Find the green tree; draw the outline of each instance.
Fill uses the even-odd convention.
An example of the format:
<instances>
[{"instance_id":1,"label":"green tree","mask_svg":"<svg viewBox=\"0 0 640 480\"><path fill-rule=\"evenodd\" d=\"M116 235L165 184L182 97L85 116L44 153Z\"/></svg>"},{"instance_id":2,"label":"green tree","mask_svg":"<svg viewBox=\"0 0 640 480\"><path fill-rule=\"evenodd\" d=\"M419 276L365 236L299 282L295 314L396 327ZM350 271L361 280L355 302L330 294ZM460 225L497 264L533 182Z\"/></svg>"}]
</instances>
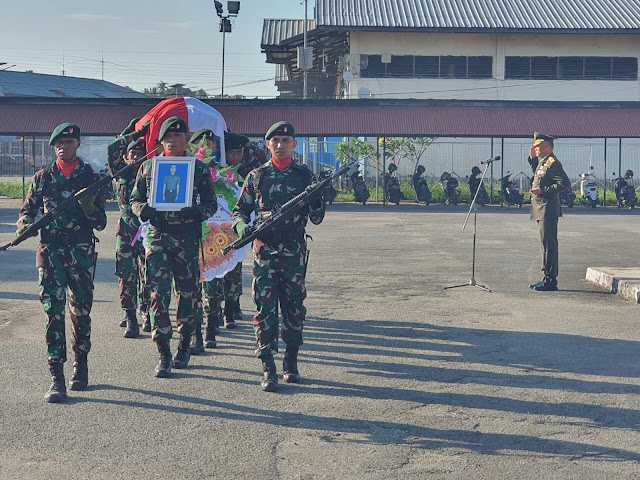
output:
<instances>
[{"instance_id":1,"label":"green tree","mask_svg":"<svg viewBox=\"0 0 640 480\"><path fill-rule=\"evenodd\" d=\"M177 97L193 97L202 99L206 99L210 98L206 91L203 89L194 90L187 87L183 84L179 84L169 85L165 82L159 82L156 86L143 89L143 93L156 97L162 98Z\"/></svg>"},{"instance_id":2,"label":"green tree","mask_svg":"<svg viewBox=\"0 0 640 480\"><path fill-rule=\"evenodd\" d=\"M402 150L406 158L413 163L413 173L415 174L418 166L422 157L432 143L435 141L436 137L411 137L403 140Z\"/></svg>"}]
</instances>

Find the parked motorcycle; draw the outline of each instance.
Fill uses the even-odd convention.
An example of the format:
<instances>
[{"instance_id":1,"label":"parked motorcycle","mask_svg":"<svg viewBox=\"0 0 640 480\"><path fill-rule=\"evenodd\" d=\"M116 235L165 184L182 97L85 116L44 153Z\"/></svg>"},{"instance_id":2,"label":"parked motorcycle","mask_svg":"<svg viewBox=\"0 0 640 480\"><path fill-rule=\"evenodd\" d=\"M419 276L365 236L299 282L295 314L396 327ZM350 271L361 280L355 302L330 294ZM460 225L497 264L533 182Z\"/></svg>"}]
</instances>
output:
<instances>
[{"instance_id":1,"label":"parked motorcycle","mask_svg":"<svg viewBox=\"0 0 640 480\"><path fill-rule=\"evenodd\" d=\"M633 209L638 201L634 187L628 183L633 179L633 170L627 170L623 178L618 178L614 183L614 187L618 204L618 208L627 207ZM613 176L615 176L615 172L613 172Z\"/></svg>"},{"instance_id":2,"label":"parked motorcycle","mask_svg":"<svg viewBox=\"0 0 640 480\"><path fill-rule=\"evenodd\" d=\"M458 200L458 194L457 190L458 184L458 180L451 175L451 173L444 171L440 178L441 185L444 191L445 197L445 205L454 204L452 205L457 206Z\"/></svg>"},{"instance_id":3,"label":"parked motorcycle","mask_svg":"<svg viewBox=\"0 0 640 480\"><path fill-rule=\"evenodd\" d=\"M573 208L576 197L576 194L574 193L570 187L565 190L559 194L559 197L561 204L566 206L569 208Z\"/></svg>"},{"instance_id":4,"label":"parked motorcycle","mask_svg":"<svg viewBox=\"0 0 640 480\"><path fill-rule=\"evenodd\" d=\"M599 189L595 180L592 172L580 174L580 192L582 197L582 201L583 205L595 208L598 203ZM589 170L593 170L593 166L591 166Z\"/></svg>"},{"instance_id":5,"label":"parked motorcycle","mask_svg":"<svg viewBox=\"0 0 640 480\"><path fill-rule=\"evenodd\" d=\"M521 208L523 201L523 195L520 188L519 184L516 182L511 180L511 174L509 170L506 175L500 179L501 185L501 191L502 203L509 205L507 206L516 205Z\"/></svg>"},{"instance_id":6,"label":"parked motorcycle","mask_svg":"<svg viewBox=\"0 0 640 480\"><path fill-rule=\"evenodd\" d=\"M432 200L432 195L429 189L426 179L424 179L423 175L425 171L425 166L419 165L416 172L413 177L412 181L416 195L416 201L419 203L424 203L427 207Z\"/></svg>"},{"instance_id":7,"label":"parked motorcycle","mask_svg":"<svg viewBox=\"0 0 640 480\"><path fill-rule=\"evenodd\" d=\"M329 183L325 188L322 193L322 197L325 203L330 204L331 206L337 195L337 192L332 183ZM326 170L318 173L318 180L321 181L332 176L333 172L330 170Z\"/></svg>"},{"instance_id":8,"label":"parked motorcycle","mask_svg":"<svg viewBox=\"0 0 640 480\"><path fill-rule=\"evenodd\" d=\"M397 178L397 167L394 163L390 163L388 167L388 172L385 173L384 180L384 191L385 197L387 201L394 204L399 205L401 197L400 183Z\"/></svg>"},{"instance_id":9,"label":"parked motorcycle","mask_svg":"<svg viewBox=\"0 0 640 480\"><path fill-rule=\"evenodd\" d=\"M475 166L472 169L471 175L469 177L468 183L470 188L471 200L476 199L476 203L484 207L489 201L489 197L487 193L484 185L484 181L481 182L481 173L479 167Z\"/></svg>"},{"instance_id":10,"label":"parked motorcycle","mask_svg":"<svg viewBox=\"0 0 640 480\"><path fill-rule=\"evenodd\" d=\"M366 201L369 199L370 194L367 188L363 177L360 171L356 171L351 175L351 179L354 192L355 200L358 203L362 203L362 205L366 205Z\"/></svg>"}]
</instances>

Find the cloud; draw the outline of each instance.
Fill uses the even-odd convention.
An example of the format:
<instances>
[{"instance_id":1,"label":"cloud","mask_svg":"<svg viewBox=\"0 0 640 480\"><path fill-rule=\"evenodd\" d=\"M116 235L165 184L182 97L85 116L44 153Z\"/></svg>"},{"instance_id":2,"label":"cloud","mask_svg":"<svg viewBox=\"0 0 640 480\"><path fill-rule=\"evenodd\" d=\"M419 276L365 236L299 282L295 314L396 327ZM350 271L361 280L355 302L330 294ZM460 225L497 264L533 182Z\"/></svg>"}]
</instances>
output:
<instances>
[{"instance_id":1,"label":"cloud","mask_svg":"<svg viewBox=\"0 0 640 480\"><path fill-rule=\"evenodd\" d=\"M66 16L73 20L83 22L94 22L106 20L120 20L120 17L113 16L109 15L103 15L83 13L76 14L71 14Z\"/></svg>"}]
</instances>

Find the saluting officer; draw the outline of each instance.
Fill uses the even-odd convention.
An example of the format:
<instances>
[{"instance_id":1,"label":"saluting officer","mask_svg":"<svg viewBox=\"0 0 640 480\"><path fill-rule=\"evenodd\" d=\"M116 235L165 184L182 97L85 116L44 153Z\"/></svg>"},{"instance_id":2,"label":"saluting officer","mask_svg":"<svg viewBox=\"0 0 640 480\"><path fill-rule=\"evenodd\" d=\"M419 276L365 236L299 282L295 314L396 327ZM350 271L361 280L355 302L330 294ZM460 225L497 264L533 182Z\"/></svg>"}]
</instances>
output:
<instances>
[{"instance_id":1,"label":"saluting officer","mask_svg":"<svg viewBox=\"0 0 640 480\"><path fill-rule=\"evenodd\" d=\"M570 187L570 182L561 164L553 152L554 146L554 137L536 132L534 136L534 142L531 147L528 161L532 169L534 177L531 189L531 219L536 220L538 225L542 263L543 278L539 283L530 284L530 288L539 291L557 291L558 259L558 246L557 231L558 219L562 214L559 193Z\"/></svg>"},{"instance_id":2,"label":"saluting officer","mask_svg":"<svg viewBox=\"0 0 640 480\"><path fill-rule=\"evenodd\" d=\"M53 382L44 398L51 403L59 403L67 398L63 367L67 357L65 326L65 313L67 290L69 295L69 307L73 330L74 371L69 383L70 390L83 390L88 385L88 369L87 356L91 347L90 337L91 327L90 315L93 299L93 277L96 259L94 230L103 230L107 223L103 194L99 192L86 195L78 202L78 206L69 210L40 230L41 238L36 257L39 276L39 297L47 316L46 339L49 367ZM34 177L17 222L17 235L22 234L35 220L39 211L44 215L61 203L100 179L91 166L79 158L76 153L80 145L80 129L75 123L64 123L55 128L49 139L55 150L57 160L37 172Z\"/></svg>"},{"instance_id":3,"label":"saluting officer","mask_svg":"<svg viewBox=\"0 0 640 480\"><path fill-rule=\"evenodd\" d=\"M160 357L154 376L164 378L169 377L172 368L186 368L190 359L190 341L196 327L196 310L199 297L197 291L200 286L198 258L200 241L202 234L201 221L216 213L217 205L210 169L199 160L195 160L192 206L183 208L179 211L159 211L148 205L153 159L144 162L138 174L131 198L132 211L143 221L150 220L146 241L146 282L151 291L150 308L153 340L157 345ZM189 138L187 123L181 117L171 117L162 124L158 137L164 149L163 155L169 157L186 156L185 152ZM172 327L169 316L172 280L175 287L177 298L177 330L180 335L178 350L172 362L169 343L172 335Z\"/></svg>"},{"instance_id":4,"label":"saluting officer","mask_svg":"<svg viewBox=\"0 0 640 480\"><path fill-rule=\"evenodd\" d=\"M124 317L119 326L125 327L124 338L136 338L139 333L139 328L136 313L137 306L143 316L143 331L150 332L151 328L149 313L149 290L145 287L144 278L145 250L142 242L137 242L132 246L133 241L136 236L140 226L139 218L133 214L130 204L130 198L135 182L139 167L119 177L116 181L116 188L120 213L120 217L116 231L116 274L119 278L121 306L124 312ZM149 128L149 121L138 131L133 131L135 125L139 119L134 119L118 138L109 144L107 151L109 169L112 175L119 171L127 165L133 163L146 155L146 144L143 137Z\"/></svg>"},{"instance_id":5,"label":"saluting officer","mask_svg":"<svg viewBox=\"0 0 640 480\"><path fill-rule=\"evenodd\" d=\"M264 376L260 386L265 391L277 391L278 380L273 354L278 351L278 336L279 330L278 303L282 312L282 338L286 345L283 363L283 380L289 383L297 383L300 378L297 363L298 351L303 342L302 333L306 310L303 304L306 294L305 280L307 263L307 251L305 227L309 218L313 224L321 224L325 213L324 201L319 196L315 202L297 212L278 226L277 230L266 233L253 242L254 262L253 295L257 310L253 322L257 343L256 356L262 360ZM313 188L313 176L309 169L294 162L291 155L297 144L294 128L290 123L282 121L271 126L264 137L273 156L271 160L248 174L232 217L234 230L240 239L250 234L252 229L249 225L251 213L255 211L256 220L267 218L278 208L307 189Z\"/></svg>"}]
</instances>

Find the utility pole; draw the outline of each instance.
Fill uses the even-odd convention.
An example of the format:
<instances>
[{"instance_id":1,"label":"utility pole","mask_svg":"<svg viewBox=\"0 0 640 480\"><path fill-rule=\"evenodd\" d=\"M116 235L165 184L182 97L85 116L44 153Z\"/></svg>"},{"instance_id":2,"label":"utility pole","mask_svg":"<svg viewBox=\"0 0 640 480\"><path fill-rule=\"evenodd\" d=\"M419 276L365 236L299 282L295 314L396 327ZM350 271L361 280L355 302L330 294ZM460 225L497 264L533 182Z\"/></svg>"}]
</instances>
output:
<instances>
[{"instance_id":1,"label":"utility pole","mask_svg":"<svg viewBox=\"0 0 640 480\"><path fill-rule=\"evenodd\" d=\"M222 52L221 90L221 98L224 98L224 81L225 59L226 33L232 33L232 27L230 19L228 18L237 17L240 7L240 1L228 1L227 6L228 14L224 16L223 6L221 2L215 0L214 4L217 14L220 18L219 31L223 33Z\"/></svg>"}]
</instances>

